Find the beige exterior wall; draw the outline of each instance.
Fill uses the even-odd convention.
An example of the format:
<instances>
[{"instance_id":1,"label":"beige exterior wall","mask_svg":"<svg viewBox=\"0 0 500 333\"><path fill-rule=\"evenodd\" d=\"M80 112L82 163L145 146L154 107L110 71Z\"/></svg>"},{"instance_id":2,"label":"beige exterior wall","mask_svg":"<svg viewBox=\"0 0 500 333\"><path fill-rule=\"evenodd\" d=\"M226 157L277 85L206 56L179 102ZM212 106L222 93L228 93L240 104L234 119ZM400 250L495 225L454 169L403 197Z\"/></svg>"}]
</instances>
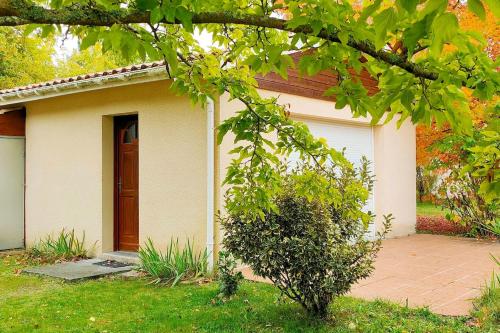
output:
<instances>
[{"instance_id":1,"label":"beige exterior wall","mask_svg":"<svg viewBox=\"0 0 500 333\"><path fill-rule=\"evenodd\" d=\"M27 166L26 211L26 237L28 246L47 234L59 232L62 228L73 229L79 233L85 232L88 244L96 243L95 254L113 249L113 115L138 114L139 122L139 231L141 244L150 236L156 244L164 245L173 237L178 237L181 242L193 237L197 247L204 248L206 240L206 112L199 107L193 107L187 98L173 95L168 89L169 84L166 80L69 95L31 102L27 106L26 141Z\"/></svg>"},{"instance_id":2,"label":"beige exterior wall","mask_svg":"<svg viewBox=\"0 0 500 333\"><path fill-rule=\"evenodd\" d=\"M377 216L375 223L376 228L380 228L382 215L391 213L396 217L389 237L393 237L415 233L416 208L415 187L415 127L408 121L398 130L394 122L383 126L375 126L373 133L376 183L374 193L374 203ZM349 106L342 109L335 109L333 102L315 99L283 93L261 90L260 94L264 97L278 96L278 103L290 105L291 116L298 120L319 120L323 122L344 123L360 126L370 126L370 118L353 118ZM217 176L220 180L224 179L226 169L231 162L232 157L228 152L234 148L232 135L228 134L219 148L220 162ZM220 102L219 121L228 118L244 107L241 102L228 100L227 96L222 96ZM223 210L223 198L227 187L216 186L218 190L217 197L221 199L218 203L218 209ZM216 239L219 243L223 236L222 229L218 225Z\"/></svg>"},{"instance_id":3,"label":"beige exterior wall","mask_svg":"<svg viewBox=\"0 0 500 333\"><path fill-rule=\"evenodd\" d=\"M393 237L404 236L415 233L416 215L416 142L415 126L409 121L405 121L401 127L397 130L396 123L396 119L384 126L377 126L374 131L375 167L376 183L374 191L376 200L375 206L376 220L378 226L382 225L382 215L392 213L395 218L392 225L392 230L388 237Z\"/></svg>"},{"instance_id":4,"label":"beige exterior wall","mask_svg":"<svg viewBox=\"0 0 500 333\"><path fill-rule=\"evenodd\" d=\"M51 233L57 233L63 228L74 229L79 233L85 231L88 244L96 243L95 254L113 250L113 116L138 113L139 121L139 228L141 245L150 236L156 244L163 246L174 236L182 241L193 237L199 250L206 246L207 179L207 127L206 112L199 107L193 107L187 98L173 95L168 89L169 83L165 80L150 83L143 83L74 94L30 102L27 106L26 147L27 160L26 217L26 239L28 245ZM382 214L392 213L396 218L391 236L399 236L413 233L416 216L415 197L415 129L407 122L397 131L395 124L374 127L374 147L376 183L375 190L375 209L379 225ZM290 104L293 118L319 120L324 122L347 123L359 126L369 126L369 119L352 117L349 108L336 110L332 102L261 90L262 96L279 96L279 103ZM223 200L226 189L220 186L232 157L227 153L233 148L233 139L228 135L220 146L216 146L215 185L215 209L223 211ZM223 96L215 105L216 124L230 116L243 107L237 100L229 102L227 96ZM215 243L220 244L223 235L216 224Z\"/></svg>"}]
</instances>

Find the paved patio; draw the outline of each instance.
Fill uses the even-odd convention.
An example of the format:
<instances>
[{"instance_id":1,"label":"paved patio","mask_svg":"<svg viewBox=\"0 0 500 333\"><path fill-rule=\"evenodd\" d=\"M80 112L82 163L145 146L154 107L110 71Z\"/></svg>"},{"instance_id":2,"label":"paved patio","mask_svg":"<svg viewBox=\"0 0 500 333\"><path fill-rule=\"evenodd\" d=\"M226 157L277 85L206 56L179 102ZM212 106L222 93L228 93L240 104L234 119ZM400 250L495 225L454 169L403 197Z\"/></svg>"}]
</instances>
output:
<instances>
[{"instance_id":1,"label":"paved patio","mask_svg":"<svg viewBox=\"0 0 500 333\"><path fill-rule=\"evenodd\" d=\"M489 254L500 255L500 242L444 236L419 234L385 241L375 265L375 272L367 279L363 280L352 288L351 295L362 298L371 299L379 298L394 301L411 307L428 306L434 312L447 315L467 315L472 308L472 299L480 295L480 287L491 278L492 271L496 268ZM250 269L245 269L244 274L249 278L263 280L252 276Z\"/></svg>"}]
</instances>

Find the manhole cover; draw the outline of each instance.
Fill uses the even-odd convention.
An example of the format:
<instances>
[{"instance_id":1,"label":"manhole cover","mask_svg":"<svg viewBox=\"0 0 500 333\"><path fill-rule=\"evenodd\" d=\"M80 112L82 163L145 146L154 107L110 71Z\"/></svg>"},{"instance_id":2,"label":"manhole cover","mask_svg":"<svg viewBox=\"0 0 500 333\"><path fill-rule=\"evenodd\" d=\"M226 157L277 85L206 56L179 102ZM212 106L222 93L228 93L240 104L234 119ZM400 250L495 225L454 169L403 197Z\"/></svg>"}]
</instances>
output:
<instances>
[{"instance_id":1,"label":"manhole cover","mask_svg":"<svg viewBox=\"0 0 500 333\"><path fill-rule=\"evenodd\" d=\"M123 263L111 260L107 260L105 261L94 263L94 265L97 265L112 268L119 268L131 266L130 264Z\"/></svg>"}]
</instances>

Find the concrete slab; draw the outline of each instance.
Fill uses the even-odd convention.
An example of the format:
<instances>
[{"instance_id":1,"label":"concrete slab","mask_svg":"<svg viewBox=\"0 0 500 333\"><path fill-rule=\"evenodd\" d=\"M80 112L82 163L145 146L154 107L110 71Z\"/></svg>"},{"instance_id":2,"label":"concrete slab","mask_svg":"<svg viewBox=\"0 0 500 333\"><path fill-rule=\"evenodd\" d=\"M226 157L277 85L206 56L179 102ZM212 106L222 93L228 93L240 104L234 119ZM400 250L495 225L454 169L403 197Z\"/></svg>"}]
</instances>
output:
<instances>
[{"instance_id":1,"label":"concrete slab","mask_svg":"<svg viewBox=\"0 0 500 333\"><path fill-rule=\"evenodd\" d=\"M123 251L112 251L114 252L109 252L101 254L98 258L104 260L111 260L123 263L138 265L140 264L140 260L137 252Z\"/></svg>"},{"instance_id":2,"label":"concrete slab","mask_svg":"<svg viewBox=\"0 0 500 333\"><path fill-rule=\"evenodd\" d=\"M113 267L98 265L98 263L102 263L103 259L88 259L75 262L68 262L51 265L47 265L30 268L23 270L23 273L32 274L56 278L62 279L68 282L75 282L89 279L93 279L108 275L127 272L132 270L134 266Z\"/></svg>"}]
</instances>

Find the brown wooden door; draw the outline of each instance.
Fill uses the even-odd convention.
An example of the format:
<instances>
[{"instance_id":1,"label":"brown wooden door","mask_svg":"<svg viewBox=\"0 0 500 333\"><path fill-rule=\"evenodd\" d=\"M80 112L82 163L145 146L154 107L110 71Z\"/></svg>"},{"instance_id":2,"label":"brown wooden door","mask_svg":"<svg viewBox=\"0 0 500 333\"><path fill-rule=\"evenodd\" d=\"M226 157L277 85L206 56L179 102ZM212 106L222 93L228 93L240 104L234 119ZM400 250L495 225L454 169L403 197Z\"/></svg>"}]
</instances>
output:
<instances>
[{"instance_id":1,"label":"brown wooden door","mask_svg":"<svg viewBox=\"0 0 500 333\"><path fill-rule=\"evenodd\" d=\"M138 248L139 240L138 179L138 120L137 116L115 117L115 139L116 143L115 166L115 250L121 250L136 251Z\"/></svg>"}]
</instances>

